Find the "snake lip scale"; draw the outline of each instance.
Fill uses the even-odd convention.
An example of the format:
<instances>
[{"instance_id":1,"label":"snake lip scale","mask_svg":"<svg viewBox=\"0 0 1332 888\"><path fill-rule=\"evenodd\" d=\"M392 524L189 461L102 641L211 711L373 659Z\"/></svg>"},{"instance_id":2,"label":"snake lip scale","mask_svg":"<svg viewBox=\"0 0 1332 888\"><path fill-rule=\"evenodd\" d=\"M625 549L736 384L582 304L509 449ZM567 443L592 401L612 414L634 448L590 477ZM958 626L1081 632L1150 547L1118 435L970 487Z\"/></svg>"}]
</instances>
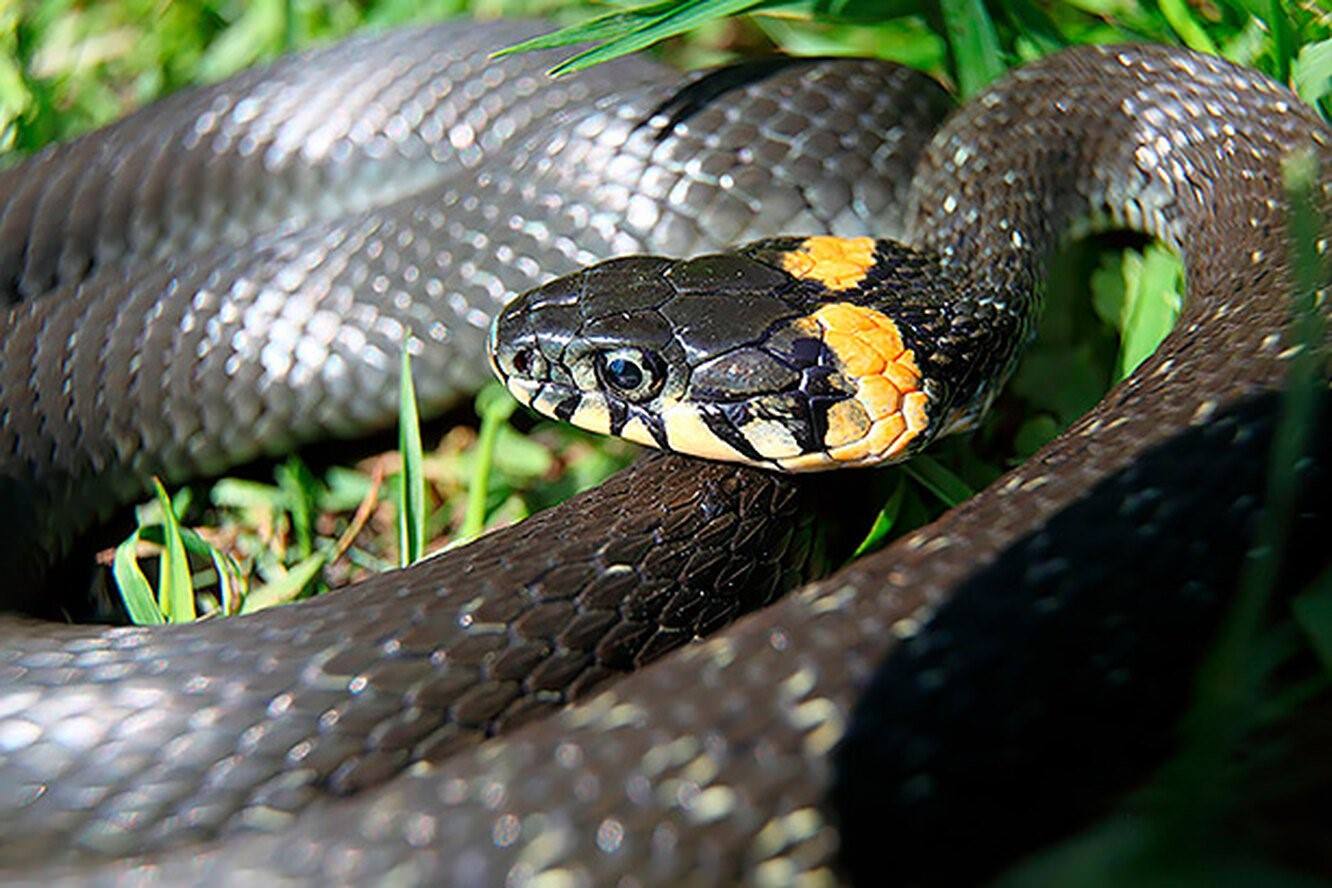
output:
<instances>
[{"instance_id":1,"label":"snake lip scale","mask_svg":"<svg viewBox=\"0 0 1332 888\"><path fill-rule=\"evenodd\" d=\"M0 173L0 281L10 302L0 343L0 561L10 573L15 608L60 592L39 582L90 520L141 492L148 477L190 478L325 436L352 435L390 420L396 347L409 336L427 409L442 409L482 380L488 329L496 369L540 411L674 449L771 465L899 457L975 420L992 399L1033 324L1048 263L1061 238L1089 217L1158 236L1183 256L1190 295L1176 330L1138 370L1043 451L940 520L818 582L820 516L853 500L848 472L817 482L670 455L653 457L565 504L446 555L315 601L243 618L185 626L102 628L0 618L0 880L84 883L730 884L894 875L910 883L981 877L1101 809L1165 755L1190 676L1231 596L1257 508L1290 343L1283 158L1307 150L1329 171L1328 128L1288 90L1247 69L1184 50L1150 46L1077 47L1016 70L952 114L939 86L903 68L859 60L813 60L683 76L633 57L554 83L539 76L550 56L488 57L542 26L505 22L433 26L358 38L176 97ZM1289 582L1323 570L1329 475L1323 446L1303 465ZM677 406L734 392L736 378L778 384L806 400L714 415ZM731 281L708 299L744 304L771 322L739 353L733 327L698 314L704 276ZM719 360L763 371L754 377L719 372Z\"/></svg>"}]
</instances>

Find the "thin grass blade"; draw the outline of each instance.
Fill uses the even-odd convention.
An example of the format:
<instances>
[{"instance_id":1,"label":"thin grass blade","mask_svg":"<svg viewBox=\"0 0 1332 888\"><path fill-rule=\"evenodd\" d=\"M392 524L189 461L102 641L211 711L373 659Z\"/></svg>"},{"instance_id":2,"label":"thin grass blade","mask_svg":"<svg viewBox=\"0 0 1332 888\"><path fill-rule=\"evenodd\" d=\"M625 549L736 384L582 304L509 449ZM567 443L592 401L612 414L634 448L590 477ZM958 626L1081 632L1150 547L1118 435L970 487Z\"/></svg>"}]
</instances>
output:
<instances>
[{"instance_id":1,"label":"thin grass blade","mask_svg":"<svg viewBox=\"0 0 1332 888\"><path fill-rule=\"evenodd\" d=\"M242 575L233 559L213 547L209 547L209 554L217 576L219 604L224 615L233 615L237 613L246 593L246 586Z\"/></svg>"},{"instance_id":2,"label":"thin grass blade","mask_svg":"<svg viewBox=\"0 0 1332 888\"><path fill-rule=\"evenodd\" d=\"M878 548L885 543L896 525L901 512L906 486L903 476L899 473L892 491L877 516L870 530L851 556L853 560Z\"/></svg>"},{"instance_id":3,"label":"thin grass blade","mask_svg":"<svg viewBox=\"0 0 1332 888\"><path fill-rule=\"evenodd\" d=\"M295 533L299 558L308 557L313 551L314 517L319 496L319 484L303 461L293 456L277 469L276 478L283 495L283 501L291 517L292 528Z\"/></svg>"},{"instance_id":4,"label":"thin grass blade","mask_svg":"<svg viewBox=\"0 0 1332 888\"><path fill-rule=\"evenodd\" d=\"M411 370L410 355L404 344L401 358L399 420L399 448L402 460L402 469L399 475L399 511L398 515L399 565L405 567L420 559L425 545L427 511L425 480L422 464L422 450L418 407Z\"/></svg>"},{"instance_id":5,"label":"thin grass blade","mask_svg":"<svg viewBox=\"0 0 1332 888\"><path fill-rule=\"evenodd\" d=\"M159 600L161 611L169 622L190 622L197 618L193 586L188 559L178 520L169 496L160 481L154 477L154 490L162 512L163 551L160 557Z\"/></svg>"},{"instance_id":6,"label":"thin grass blade","mask_svg":"<svg viewBox=\"0 0 1332 888\"><path fill-rule=\"evenodd\" d=\"M1014 29L1033 44L1043 54L1053 53L1069 45L1070 41L1065 37L1049 14L1030 0L1009 0L1002 7Z\"/></svg>"},{"instance_id":7,"label":"thin grass blade","mask_svg":"<svg viewBox=\"0 0 1332 888\"><path fill-rule=\"evenodd\" d=\"M1289 18L1285 8L1285 0L1267 0L1264 17L1271 40L1271 55L1273 62L1272 75L1283 84L1289 82L1294 54L1294 42Z\"/></svg>"},{"instance_id":8,"label":"thin grass blade","mask_svg":"<svg viewBox=\"0 0 1332 888\"><path fill-rule=\"evenodd\" d=\"M245 597L240 609L240 614L246 614L277 605L289 603L297 599L305 589L315 578L325 563L326 557L323 553L317 553L293 565L284 576L253 591Z\"/></svg>"},{"instance_id":9,"label":"thin grass blade","mask_svg":"<svg viewBox=\"0 0 1332 888\"><path fill-rule=\"evenodd\" d=\"M1328 115L1326 101L1332 93L1332 37L1325 40L1308 44L1300 49L1293 68L1293 86L1302 99L1320 110L1326 119Z\"/></svg>"},{"instance_id":10,"label":"thin grass blade","mask_svg":"<svg viewBox=\"0 0 1332 888\"><path fill-rule=\"evenodd\" d=\"M1218 51L1216 45L1208 35L1206 29L1198 22L1188 4L1185 0L1159 0L1159 7L1168 24L1188 47L1197 51L1214 54Z\"/></svg>"},{"instance_id":11,"label":"thin grass blade","mask_svg":"<svg viewBox=\"0 0 1332 888\"><path fill-rule=\"evenodd\" d=\"M658 19L683 4L674 0L667 1L610 13L511 45L495 52L492 57L499 58L510 55L586 43L614 40Z\"/></svg>"},{"instance_id":12,"label":"thin grass blade","mask_svg":"<svg viewBox=\"0 0 1332 888\"><path fill-rule=\"evenodd\" d=\"M1312 648L1322 665L1325 673L1332 677L1332 570L1327 570L1291 603L1297 623L1308 639Z\"/></svg>"},{"instance_id":13,"label":"thin grass blade","mask_svg":"<svg viewBox=\"0 0 1332 888\"><path fill-rule=\"evenodd\" d=\"M553 67L550 72L553 77L570 73L646 48L660 41L686 32L708 21L744 12L759 5L759 0L686 0L632 28L622 35L577 54Z\"/></svg>"},{"instance_id":14,"label":"thin grass blade","mask_svg":"<svg viewBox=\"0 0 1332 888\"><path fill-rule=\"evenodd\" d=\"M903 471L951 509L975 494L968 484L936 460L927 455L918 455L909 462L901 464Z\"/></svg>"}]
</instances>

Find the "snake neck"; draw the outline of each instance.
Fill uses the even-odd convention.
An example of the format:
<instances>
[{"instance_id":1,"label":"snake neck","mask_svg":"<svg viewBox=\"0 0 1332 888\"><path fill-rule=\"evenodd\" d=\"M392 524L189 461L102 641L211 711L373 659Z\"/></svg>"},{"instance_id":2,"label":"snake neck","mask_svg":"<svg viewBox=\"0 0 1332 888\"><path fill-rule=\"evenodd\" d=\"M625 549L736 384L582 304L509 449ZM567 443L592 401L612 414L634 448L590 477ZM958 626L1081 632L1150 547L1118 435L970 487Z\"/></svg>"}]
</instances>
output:
<instances>
[{"instance_id":1,"label":"snake neck","mask_svg":"<svg viewBox=\"0 0 1332 888\"><path fill-rule=\"evenodd\" d=\"M960 289L959 314L993 313L997 330L971 378L984 381L965 393L979 415L1011 372L1022 344L1033 335L1052 256L1072 231L1109 227L1135 230L1163 241L1184 260L1189 296L1179 327L1185 330L1211 312L1248 316L1235 330L1234 347L1270 355L1281 351L1265 332L1284 325L1285 301L1269 297L1288 291L1283 163L1291 155L1310 150L1331 171L1328 130L1307 105L1286 89L1258 73L1209 56L1156 46L1081 47L1017 71L969 103L936 134L918 169L908 207L908 242L934 254ZM1174 336L1153 359L1167 362L1187 344Z\"/></svg>"}]
</instances>

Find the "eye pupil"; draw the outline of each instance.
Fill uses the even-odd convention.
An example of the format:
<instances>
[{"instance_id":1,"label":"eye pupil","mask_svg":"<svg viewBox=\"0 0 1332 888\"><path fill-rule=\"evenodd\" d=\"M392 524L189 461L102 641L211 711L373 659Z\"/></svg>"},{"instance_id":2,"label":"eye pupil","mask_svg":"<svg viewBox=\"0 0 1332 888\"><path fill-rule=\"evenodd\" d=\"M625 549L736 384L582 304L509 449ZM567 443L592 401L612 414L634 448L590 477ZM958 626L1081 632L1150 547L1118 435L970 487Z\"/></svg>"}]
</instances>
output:
<instances>
[{"instance_id":1,"label":"eye pupil","mask_svg":"<svg viewBox=\"0 0 1332 888\"><path fill-rule=\"evenodd\" d=\"M637 364L627 359L616 357L607 362L606 367L607 374L611 382L618 387L628 390L636 389L643 381L643 371Z\"/></svg>"}]
</instances>

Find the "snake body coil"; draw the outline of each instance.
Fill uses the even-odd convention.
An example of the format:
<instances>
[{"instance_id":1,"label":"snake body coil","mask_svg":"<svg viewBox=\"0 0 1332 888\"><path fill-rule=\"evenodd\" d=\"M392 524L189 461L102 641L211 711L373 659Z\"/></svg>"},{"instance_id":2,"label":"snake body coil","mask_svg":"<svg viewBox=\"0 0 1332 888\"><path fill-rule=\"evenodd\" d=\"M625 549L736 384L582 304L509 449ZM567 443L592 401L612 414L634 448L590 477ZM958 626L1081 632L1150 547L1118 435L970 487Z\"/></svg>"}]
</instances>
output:
<instances>
[{"instance_id":1,"label":"snake body coil","mask_svg":"<svg viewBox=\"0 0 1332 888\"><path fill-rule=\"evenodd\" d=\"M1175 334L1101 405L1031 461L928 528L565 711L444 759L445 753L523 721L772 597L808 570L809 491L759 471L659 457L523 526L324 600L238 621L150 630L0 624L0 867L31 877L34 857L52 865L43 877L240 881L257 877L491 884L507 880L781 881L830 868L838 842L821 806L830 780L827 759L876 663L875 708L848 733L835 794L851 865L871 863L870 820L891 824L903 875L928 876L932 850L981 837L967 866L981 871L1118 789L1159 753L1192 664L1230 590L1260 487L1272 398L1283 371L1288 287L1281 160L1301 149L1329 162L1328 131L1298 99L1256 74L1204 56L1154 47L1075 49L1020 70L954 114L906 176L942 103L911 74L862 63L806 63L692 77L682 88L655 86L658 71L634 61L561 87L538 87L539 59L481 68L483 54L530 31L463 28L449 50L433 49L450 31L427 29L364 42L186 97L6 174L0 270L16 298L0 349L0 442L9 528L2 553L20 577L35 575L80 527L70 516L107 509L155 472L178 478L389 417L389 357L410 330L430 403L441 406L479 376L481 329L505 296L596 259L632 250L690 253L776 233L892 236L892 200L910 180L904 241L934 259L959 296L959 316L1007 319L1015 343L1028 331L1051 254L1070 226L1091 216L1158 235L1184 255L1190 298ZM283 183L372 181L342 163L359 149L404 183L373 199L354 187L273 227L265 201L232 207L230 186L261 164ZM1127 735L1142 743L1089 783L1087 803L1041 797L1028 817L997 814L990 800L1015 797L1048 751L1072 740L1091 761ZM270 83L391 59L380 81L348 75L365 104L329 118ZM977 404L1011 361L1016 344L975 363ZM171 251L211 225L222 244L176 259ZM570 550L535 554L546 528L563 528ZM1166 534L1198 560L1147 557ZM140 165L147 183L173 182L134 190L109 173ZM1311 503L1327 502L1318 461L1306 468ZM1073 648L1088 666L1043 682ZM1111 551L1083 543L1086 521ZM181 201L198 169L201 200ZM1106 565L1133 561L1132 583Z\"/></svg>"}]
</instances>

